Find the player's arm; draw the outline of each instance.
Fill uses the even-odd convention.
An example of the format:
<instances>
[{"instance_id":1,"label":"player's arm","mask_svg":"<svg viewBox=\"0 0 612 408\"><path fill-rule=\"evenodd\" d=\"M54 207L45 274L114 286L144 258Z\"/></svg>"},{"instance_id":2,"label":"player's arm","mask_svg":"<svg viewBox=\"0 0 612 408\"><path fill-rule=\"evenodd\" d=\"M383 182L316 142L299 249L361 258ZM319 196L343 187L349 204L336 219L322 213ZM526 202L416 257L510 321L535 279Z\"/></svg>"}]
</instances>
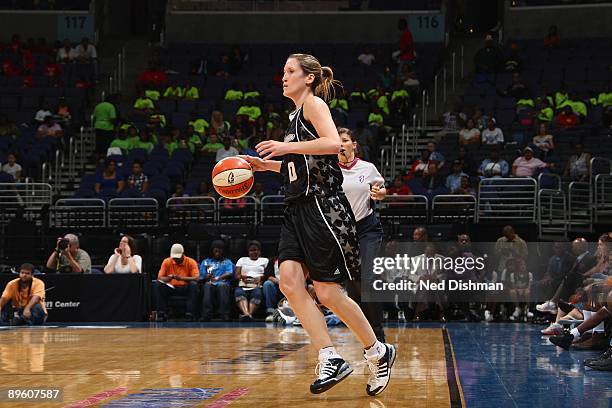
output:
<instances>
[{"instance_id":1,"label":"player's arm","mask_svg":"<svg viewBox=\"0 0 612 408\"><path fill-rule=\"evenodd\" d=\"M338 155L341 145L341 140L331 116L328 105L321 99L316 97L306 101L303 107L305 118L312 123L319 136L318 139L308 141L287 143L270 140L260 142L256 147L258 154L266 159L278 156L283 156L287 154L330 155Z\"/></svg>"},{"instance_id":2,"label":"player's arm","mask_svg":"<svg viewBox=\"0 0 612 408\"><path fill-rule=\"evenodd\" d=\"M238 157L245 159L250 164L252 169L254 172L261 171L271 171L275 172L280 173L282 162L275 160L265 160L258 157L245 155L239 155Z\"/></svg>"}]
</instances>

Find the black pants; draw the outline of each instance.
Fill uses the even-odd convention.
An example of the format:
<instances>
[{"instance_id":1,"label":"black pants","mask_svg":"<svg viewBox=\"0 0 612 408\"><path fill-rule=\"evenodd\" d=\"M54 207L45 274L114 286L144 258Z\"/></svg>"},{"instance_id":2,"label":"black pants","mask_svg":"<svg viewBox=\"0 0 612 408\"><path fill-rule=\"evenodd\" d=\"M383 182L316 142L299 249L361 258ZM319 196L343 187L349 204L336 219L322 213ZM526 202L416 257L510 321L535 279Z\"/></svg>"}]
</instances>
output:
<instances>
[{"instance_id":1,"label":"black pants","mask_svg":"<svg viewBox=\"0 0 612 408\"><path fill-rule=\"evenodd\" d=\"M198 286L197 282L189 282L187 285L174 287L174 289L163 283L154 280L153 285L153 294L154 296L153 309L166 314L168 307L168 300L170 296L187 296L186 312L191 313L192 317L195 314L198 295Z\"/></svg>"},{"instance_id":2,"label":"black pants","mask_svg":"<svg viewBox=\"0 0 612 408\"><path fill-rule=\"evenodd\" d=\"M383 230L379 220L376 214L372 214L357 222L357 233L361 256L361 279L368 280L372 280L374 275L372 269L374 258L379 254L383 239ZM359 304L363 312L373 329L376 336L379 341L384 342L385 338L383 323L383 305L378 302L361 302L361 280L349 280L346 285L349 297Z\"/></svg>"},{"instance_id":3,"label":"black pants","mask_svg":"<svg viewBox=\"0 0 612 408\"><path fill-rule=\"evenodd\" d=\"M112 141L114 137L114 131L110 130L108 131L106 130L96 129L96 135L95 152L106 156L106 152Z\"/></svg>"},{"instance_id":4,"label":"black pants","mask_svg":"<svg viewBox=\"0 0 612 408\"><path fill-rule=\"evenodd\" d=\"M213 316L214 308L214 304L217 304L220 317L226 321L230 321L230 313L232 305L232 294L233 292L230 285L225 282L221 282L216 285L206 282L203 287L202 312L202 320L210 320Z\"/></svg>"}]
</instances>

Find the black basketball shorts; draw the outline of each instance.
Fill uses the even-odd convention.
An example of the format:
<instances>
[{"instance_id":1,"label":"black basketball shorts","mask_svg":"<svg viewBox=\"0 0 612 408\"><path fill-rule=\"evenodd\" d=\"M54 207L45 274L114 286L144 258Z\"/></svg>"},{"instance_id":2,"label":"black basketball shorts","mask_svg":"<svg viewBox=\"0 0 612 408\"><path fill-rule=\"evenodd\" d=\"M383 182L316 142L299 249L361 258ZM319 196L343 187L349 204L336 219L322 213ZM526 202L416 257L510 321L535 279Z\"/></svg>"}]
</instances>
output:
<instances>
[{"instance_id":1,"label":"black basketball shorts","mask_svg":"<svg viewBox=\"0 0 612 408\"><path fill-rule=\"evenodd\" d=\"M330 197L309 196L288 204L284 212L279 245L279 264L287 260L299 261L307 266L310 278L315 281L340 283L348 279L359 279L360 267L359 242L357 236L355 219L346 196L342 195Z\"/></svg>"}]
</instances>

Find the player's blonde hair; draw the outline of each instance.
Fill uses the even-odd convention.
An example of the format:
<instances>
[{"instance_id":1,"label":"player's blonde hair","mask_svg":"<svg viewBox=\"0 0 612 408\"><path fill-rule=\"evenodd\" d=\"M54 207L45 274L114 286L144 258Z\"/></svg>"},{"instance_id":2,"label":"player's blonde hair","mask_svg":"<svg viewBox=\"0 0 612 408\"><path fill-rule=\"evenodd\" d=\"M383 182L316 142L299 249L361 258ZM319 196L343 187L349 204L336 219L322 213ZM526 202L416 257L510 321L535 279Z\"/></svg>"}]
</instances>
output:
<instances>
[{"instance_id":1,"label":"player's blonde hair","mask_svg":"<svg viewBox=\"0 0 612 408\"><path fill-rule=\"evenodd\" d=\"M334 76L332 68L327 66L321 66L320 62L313 56L308 54L301 54L291 54L287 59L296 59L299 63L305 75L312 74L314 75L314 80L311 86L313 93L326 101L335 98L335 86L341 86L340 82L334 79Z\"/></svg>"}]
</instances>

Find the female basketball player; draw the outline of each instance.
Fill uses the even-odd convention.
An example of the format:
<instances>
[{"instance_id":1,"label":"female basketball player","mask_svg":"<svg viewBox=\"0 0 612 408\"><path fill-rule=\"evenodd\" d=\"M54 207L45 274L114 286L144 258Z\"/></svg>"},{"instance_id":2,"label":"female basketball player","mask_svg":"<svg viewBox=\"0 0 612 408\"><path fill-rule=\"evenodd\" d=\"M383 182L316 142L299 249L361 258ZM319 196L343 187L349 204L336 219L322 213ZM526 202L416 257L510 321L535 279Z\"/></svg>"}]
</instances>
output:
<instances>
[{"instance_id":1,"label":"female basketball player","mask_svg":"<svg viewBox=\"0 0 612 408\"><path fill-rule=\"evenodd\" d=\"M383 315L382 305L377 302L361 302L361 280L365 279L370 282L372 274L373 261L379 250L383 239L383 230L379 219L371 207L371 200L383 200L387 194L384 185L384 179L373 164L355 157L357 144L351 131L345 128L339 128L338 132L341 139L341 148L338 159L343 176L342 188L345 193L355 217L357 234L361 254L361 279L355 280L347 281L347 290L350 297L359 303L365 315L373 329L379 341L384 342Z\"/></svg>"},{"instance_id":2,"label":"female basketball player","mask_svg":"<svg viewBox=\"0 0 612 408\"><path fill-rule=\"evenodd\" d=\"M304 54L291 54L285 63L283 79L283 94L294 102L296 109L290 116L291 121L283 142L269 140L260 143L255 147L261 158L243 157L251 163L254 171L274 171L283 174L286 206L279 243L280 287L319 353L317 368L317 377L310 387L311 392L318 394L326 391L348 376L353 370L333 347L324 318L305 288L305 276L313 280L318 299L331 310L352 330L364 347L364 354L371 372L366 388L368 395L377 395L386 388L396 353L395 346L379 342L359 306L341 291L340 282L358 277L360 265L355 219L342 188L342 175L337 160L340 147L340 139L325 100L332 95L334 82L332 68L321 66L317 58ZM283 157L282 161L269 160L274 157Z\"/></svg>"}]
</instances>

